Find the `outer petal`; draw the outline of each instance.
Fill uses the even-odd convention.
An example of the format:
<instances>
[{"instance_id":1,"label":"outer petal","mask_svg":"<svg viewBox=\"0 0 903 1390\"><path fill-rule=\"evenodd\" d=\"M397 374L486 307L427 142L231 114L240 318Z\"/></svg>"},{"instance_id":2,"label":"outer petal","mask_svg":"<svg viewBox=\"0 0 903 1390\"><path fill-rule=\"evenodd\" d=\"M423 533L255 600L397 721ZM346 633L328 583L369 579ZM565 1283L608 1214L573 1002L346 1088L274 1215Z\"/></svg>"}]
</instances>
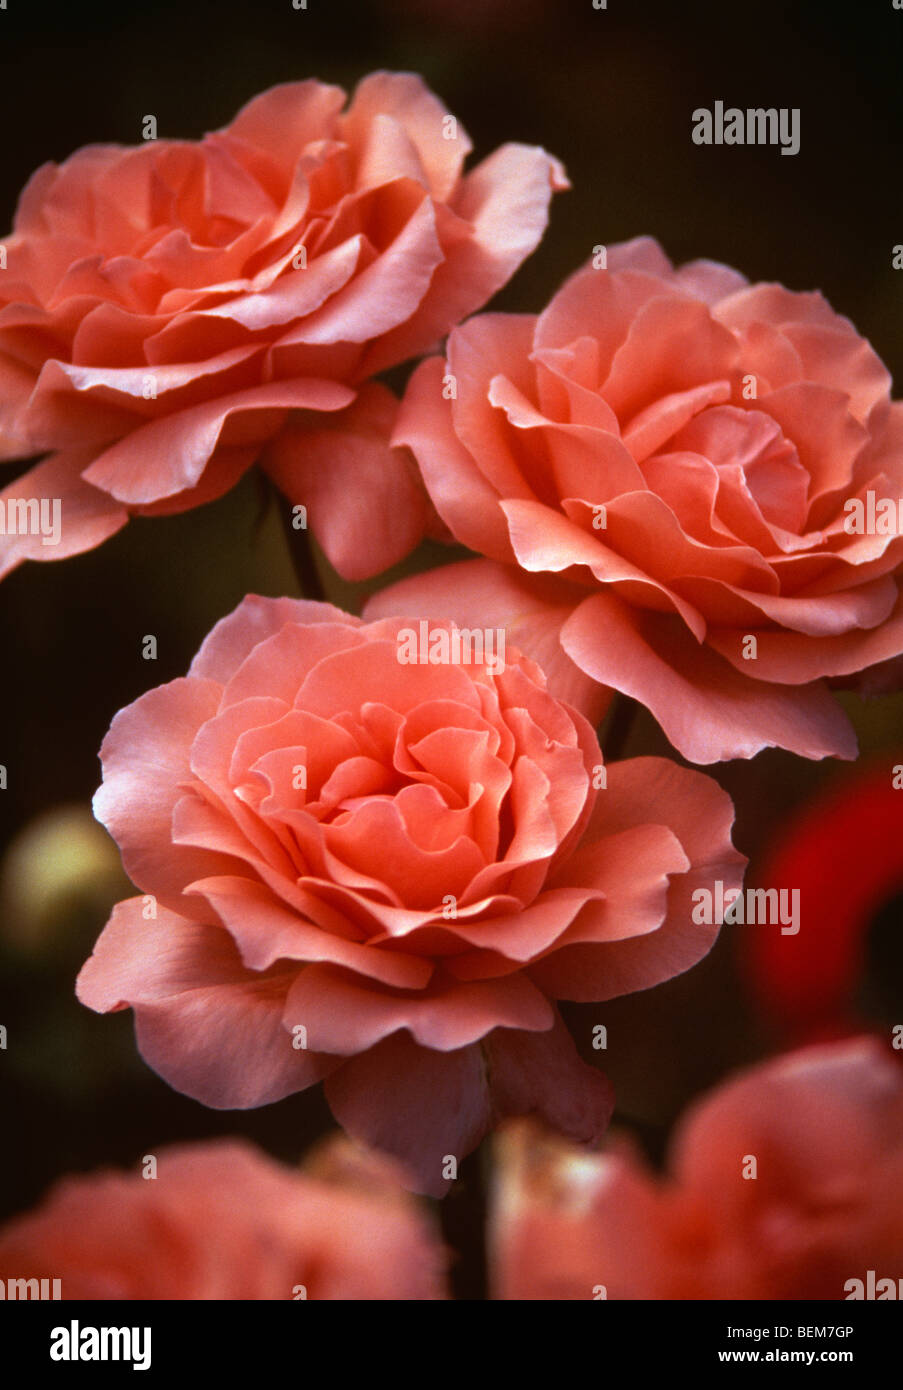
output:
<instances>
[{"instance_id":1,"label":"outer petal","mask_svg":"<svg viewBox=\"0 0 903 1390\"><path fill-rule=\"evenodd\" d=\"M683 849L685 870L676 869L674 859L666 859L667 841L658 850L659 861L639 859L634 882L617 891L616 880L609 895L613 913L617 918L622 900L636 913L635 934L616 939L601 938L562 947L530 969L531 977L555 998L600 1001L654 986L687 970L707 954L718 934L718 925L693 922L693 892L702 887L713 893L715 881L721 880L726 894L741 885L746 859L731 844L734 809L729 797L711 777L660 758L638 758L608 765L607 789L600 793L584 840L587 850L597 849L603 876L611 872L606 846L642 829L646 833L664 821ZM663 868L670 876L665 904L643 897L647 885L652 888ZM643 911L652 929L642 930Z\"/></svg>"},{"instance_id":2,"label":"outer petal","mask_svg":"<svg viewBox=\"0 0 903 1390\"><path fill-rule=\"evenodd\" d=\"M353 145L367 140L370 123L379 115L388 116L401 125L416 148L429 182L430 192L436 200L445 201L456 187L464 160L473 146L458 122L454 139L445 138L444 129L447 114L441 102L415 73L393 73L382 71L367 75L359 84L342 123L345 135Z\"/></svg>"},{"instance_id":3,"label":"outer petal","mask_svg":"<svg viewBox=\"0 0 903 1390\"><path fill-rule=\"evenodd\" d=\"M191 780L190 749L200 727L217 713L220 688L211 681L182 678L150 691L116 715L100 751L105 778L94 799L94 813L118 842L127 874L145 892L155 894L191 917L207 910L180 898L183 889L191 880L236 870L236 861L228 856L172 845L172 821L174 806L183 794L183 784Z\"/></svg>"},{"instance_id":4,"label":"outer petal","mask_svg":"<svg viewBox=\"0 0 903 1390\"><path fill-rule=\"evenodd\" d=\"M356 626L359 620L332 605L315 601L248 595L235 610L217 623L204 640L190 667L190 677L200 677L226 685L255 648L289 624L338 623Z\"/></svg>"},{"instance_id":5,"label":"outer petal","mask_svg":"<svg viewBox=\"0 0 903 1390\"><path fill-rule=\"evenodd\" d=\"M336 133L336 121L345 99L344 90L312 79L278 85L256 96L241 109L225 129L227 133L263 150L280 163L287 175L298 150L304 149L308 142L333 138Z\"/></svg>"},{"instance_id":6,"label":"outer petal","mask_svg":"<svg viewBox=\"0 0 903 1390\"><path fill-rule=\"evenodd\" d=\"M499 1029L484 1042L494 1115L498 1117L536 1113L552 1127L576 1141L594 1143L605 1133L614 1107L614 1091L606 1076L580 1059L570 1034L556 1011L554 1027L544 1033L529 1033Z\"/></svg>"},{"instance_id":7,"label":"outer petal","mask_svg":"<svg viewBox=\"0 0 903 1390\"><path fill-rule=\"evenodd\" d=\"M846 677L899 656L903 650L903 593L897 597L892 613L879 626L866 630L856 630L821 638L816 642L802 642L795 633L770 630L756 632L757 652L756 668L763 679L781 686L796 686L799 681L812 681L824 676ZM735 666L740 664L742 647L735 633L714 629L709 634L710 645Z\"/></svg>"},{"instance_id":8,"label":"outer petal","mask_svg":"<svg viewBox=\"0 0 903 1390\"><path fill-rule=\"evenodd\" d=\"M438 513L457 539L485 555L502 560L513 559L504 516L499 505L499 497L455 432L450 401L442 397L447 365L439 358L431 358L416 369L409 382L400 408L393 438L394 443L408 446L414 454L430 497Z\"/></svg>"},{"instance_id":9,"label":"outer petal","mask_svg":"<svg viewBox=\"0 0 903 1390\"><path fill-rule=\"evenodd\" d=\"M544 996L523 974L512 974L496 980L440 983L417 993L389 992L331 965L313 965L303 971L289 990L285 1016L304 1021L312 1045L318 1050L345 1056L358 1055L404 1028L422 1046L447 1054L466 1047L496 1028L545 1031L553 1022L553 1010Z\"/></svg>"},{"instance_id":10,"label":"outer petal","mask_svg":"<svg viewBox=\"0 0 903 1390\"><path fill-rule=\"evenodd\" d=\"M308 506L310 524L333 567L348 581L368 579L404 559L425 535L428 507L417 473L405 451L389 445L397 404L390 391L375 382L363 387L353 405L326 424L314 424L312 419L289 422L269 447L262 462L265 469L288 499Z\"/></svg>"},{"instance_id":11,"label":"outer petal","mask_svg":"<svg viewBox=\"0 0 903 1390\"><path fill-rule=\"evenodd\" d=\"M10 356L3 353L0 357L0 462L27 457L30 451L29 441L21 426L21 417L35 384L35 373Z\"/></svg>"},{"instance_id":12,"label":"outer petal","mask_svg":"<svg viewBox=\"0 0 903 1390\"><path fill-rule=\"evenodd\" d=\"M335 1064L333 1060L293 1046L293 1037L282 1021L289 976L282 969L256 975L246 970L230 937L219 926L205 926L160 908L156 919L143 920L141 898L120 902L79 976L76 988L79 1000L99 1013L134 1007L138 1047L145 1061L178 1090L213 1108L250 1108L276 1101L323 1078Z\"/></svg>"},{"instance_id":13,"label":"outer petal","mask_svg":"<svg viewBox=\"0 0 903 1390\"><path fill-rule=\"evenodd\" d=\"M326 1081L325 1093L335 1118L353 1137L397 1157L409 1172L415 1189L436 1197L445 1195L450 1184L442 1172L448 1155L460 1161L477 1146L492 1122L489 1093L481 1050L477 1044L444 1054L420 1047L404 1033L396 1033L361 1056L348 1061Z\"/></svg>"},{"instance_id":14,"label":"outer petal","mask_svg":"<svg viewBox=\"0 0 903 1390\"><path fill-rule=\"evenodd\" d=\"M219 444L234 444L261 441L278 429L287 410L297 408L327 411L340 410L353 399L351 390L337 383L312 379L292 382L275 382L210 401L141 426L100 454L84 473L86 480L127 504L148 504L196 485Z\"/></svg>"},{"instance_id":15,"label":"outer petal","mask_svg":"<svg viewBox=\"0 0 903 1390\"><path fill-rule=\"evenodd\" d=\"M851 725L826 688L816 684L791 690L744 677L704 645L698 645L666 615L631 611L615 597L599 593L584 601L562 627L561 643L572 660L595 679L636 698L650 709L675 747L691 761L706 763L738 757L752 757L764 747L779 746L811 758L856 756L856 741Z\"/></svg>"},{"instance_id":16,"label":"outer petal","mask_svg":"<svg viewBox=\"0 0 903 1390\"><path fill-rule=\"evenodd\" d=\"M91 458L91 451L72 449L53 454L0 491L0 503L3 507L6 535L0 536L0 579L26 559L42 561L65 558L94 548L122 528L128 519L128 513L124 507L104 493L83 480L81 470ZM11 499L45 499L51 505L46 520L53 524L53 501L58 499L60 530L58 544L45 544L42 534L10 534Z\"/></svg>"},{"instance_id":17,"label":"outer petal","mask_svg":"<svg viewBox=\"0 0 903 1390\"><path fill-rule=\"evenodd\" d=\"M445 232L445 255L432 277L428 291L417 313L406 323L374 344L364 358L364 374L372 375L419 352L427 351L459 321L479 308L506 283L539 242L546 228L552 193L570 186L560 162L539 148L510 143L496 151L465 176L450 203L451 211L464 225ZM448 221L447 215L440 218L440 229Z\"/></svg>"}]
</instances>

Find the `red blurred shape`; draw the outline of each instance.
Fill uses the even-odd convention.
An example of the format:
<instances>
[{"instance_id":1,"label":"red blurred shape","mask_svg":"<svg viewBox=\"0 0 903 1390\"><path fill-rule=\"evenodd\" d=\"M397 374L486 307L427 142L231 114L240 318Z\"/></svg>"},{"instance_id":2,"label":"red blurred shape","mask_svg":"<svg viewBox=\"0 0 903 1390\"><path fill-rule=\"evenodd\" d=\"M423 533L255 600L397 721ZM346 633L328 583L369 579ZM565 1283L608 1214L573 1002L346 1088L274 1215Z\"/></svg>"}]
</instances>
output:
<instances>
[{"instance_id":1,"label":"red blurred shape","mask_svg":"<svg viewBox=\"0 0 903 1390\"><path fill-rule=\"evenodd\" d=\"M876 911L903 886L903 789L895 789L893 766L903 767L903 750L891 760L868 766L807 806L786 824L756 875L756 887L799 889L800 931L795 935L752 927L746 945L747 976L761 1010L789 1039L813 1041L861 1031L865 1022L857 1011L856 996L866 965L866 933Z\"/></svg>"}]
</instances>

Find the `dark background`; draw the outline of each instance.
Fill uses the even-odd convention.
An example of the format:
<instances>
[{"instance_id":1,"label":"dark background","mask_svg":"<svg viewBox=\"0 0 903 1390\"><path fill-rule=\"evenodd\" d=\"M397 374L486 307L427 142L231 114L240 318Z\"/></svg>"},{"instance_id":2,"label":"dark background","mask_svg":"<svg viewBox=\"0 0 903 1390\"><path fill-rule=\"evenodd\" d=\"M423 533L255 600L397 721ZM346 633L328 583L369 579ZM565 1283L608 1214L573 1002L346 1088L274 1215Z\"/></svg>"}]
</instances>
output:
<instances>
[{"instance_id":1,"label":"dark background","mask_svg":"<svg viewBox=\"0 0 903 1390\"><path fill-rule=\"evenodd\" d=\"M597 11L590 0L355 0L309 0L306 12L287 0L151 3L117 7L10 0L0 15L3 72L0 84L0 225L10 226L19 191L36 166L93 142L137 143L145 114L155 114L160 137L194 138L229 121L241 104L273 83L313 76L347 87L376 67L418 70L468 131L479 159L507 140L541 144L565 161L574 189L556 200L546 240L495 302L495 308L536 311L597 244L653 233L676 262L704 255L798 290L818 288L868 336L899 382L903 377L903 273L891 269L893 246L903 242L900 157L903 122L903 14L888 0L866 4L654 4L617 0ZM71 985L114 900L129 891L117 877L115 853L86 810L100 776L96 753L114 711L148 688L183 673L206 631L248 592L297 592L274 510L249 475L232 494L202 510L173 518L135 521L100 550L59 564L27 565L0 585L0 756L10 783L0 794L0 848L14 846L0 870L0 1022L10 1030L7 1050L0 1052L0 1218L33 1203L56 1175L106 1162L127 1163L175 1139L241 1132L291 1162L332 1122L318 1089L253 1113L216 1113L172 1092L135 1054L130 1013L100 1019L75 1003ZM672 1119L689 1099L741 1062L763 1055L786 1040L751 1007L736 927L697 970L641 997L566 1012L589 1060L593 1023L609 1026L605 1066L618 1085L619 1110L657 1157ZM769 752L748 763L711 769L738 801L738 843L754 863L794 806L851 770ZM800 107L801 153L782 157L779 147L698 147L691 142L691 112L720 100L727 105ZM465 1297L482 1289L477 1158L445 1205L446 1230L462 1251L456 1286ZM903 700L897 696L867 707L848 699L865 751L889 762L903 759ZM628 750L666 751L651 719L641 717ZM875 1022L895 1018L885 979ZM879 931L898 941L899 915L885 911ZM156 663L140 656L145 633L159 639ZM329 591L351 606L360 595L337 585Z\"/></svg>"}]
</instances>

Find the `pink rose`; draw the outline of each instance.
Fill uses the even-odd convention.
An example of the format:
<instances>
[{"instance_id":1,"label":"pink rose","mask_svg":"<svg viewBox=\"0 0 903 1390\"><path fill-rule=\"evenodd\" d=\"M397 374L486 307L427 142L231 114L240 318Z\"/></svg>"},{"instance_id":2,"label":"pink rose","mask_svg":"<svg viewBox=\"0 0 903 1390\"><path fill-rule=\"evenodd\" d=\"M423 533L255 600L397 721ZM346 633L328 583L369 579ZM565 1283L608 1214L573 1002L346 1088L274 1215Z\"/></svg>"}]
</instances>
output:
<instances>
[{"instance_id":1,"label":"pink rose","mask_svg":"<svg viewBox=\"0 0 903 1390\"><path fill-rule=\"evenodd\" d=\"M346 111L344 91L312 80L279 86L250 101L227 127L197 143L155 139L133 148L97 144L37 171L22 194L0 284L0 459L45 453L49 456L0 494L1 501L59 500L62 532L54 544L16 516L13 534L0 535L0 576L25 559L56 559L93 547L122 527L130 513L178 512L221 495L271 446L264 463L293 501L305 504L330 559L348 578L365 578L400 559L420 539L425 511L416 475L404 453L387 445L395 398L367 378L430 347L506 282L543 235L552 190L568 187L561 165L539 148L509 143L462 177L470 139L416 75L376 73L361 81ZM366 545L343 528L368 515Z\"/></svg>"},{"instance_id":2,"label":"pink rose","mask_svg":"<svg viewBox=\"0 0 903 1390\"><path fill-rule=\"evenodd\" d=\"M491 314L478 317L451 333L446 356L422 363L409 384L393 439L413 449L437 512L457 540L492 560L411 578L380 596L368 613L419 612L458 619L481 602L510 607L522 649L543 661L554 692L576 674L632 696L650 709L676 748L696 763L751 755L775 745L811 757L856 755L854 730L827 688L826 678L846 678L903 653L903 604L897 572L903 553L896 502L903 496L903 403L891 401L888 373L867 342L817 294L796 294L772 284L749 285L737 272L703 260L675 270L654 241L642 239L608 249L608 269L584 268L568 280L539 317ZM557 635L558 659L538 655L530 633L532 612L544 652ZM858 535L883 498L881 533Z\"/></svg>"},{"instance_id":3,"label":"pink rose","mask_svg":"<svg viewBox=\"0 0 903 1390\"><path fill-rule=\"evenodd\" d=\"M689 967L708 951L718 928L691 922L691 894L716 877L736 887L744 860L730 845L731 802L714 781L658 758L638 759L604 769L594 732L583 717L548 694L540 669L514 651L465 649L453 624L435 624L420 655L445 654L448 662L408 661L415 632L399 619L367 624L325 604L251 596L208 635L187 677L152 690L116 716L103 747L104 781L94 811L118 841L126 870L144 895L119 904L78 980L78 997L99 1012L133 1007L141 1055L175 1088L217 1108L245 1108L272 1102L324 1079L334 1116L354 1135L399 1156L427 1192L447 1191L446 1157L464 1158L499 1116L537 1110L563 1132L584 1141L602 1133L612 1108L608 1083L578 1055L553 1000L596 1001L648 987Z\"/></svg>"},{"instance_id":4,"label":"pink rose","mask_svg":"<svg viewBox=\"0 0 903 1390\"><path fill-rule=\"evenodd\" d=\"M695 1106L682 1121L670 1149L666 1175L660 1179L626 1147L592 1157L519 1123L501 1141L490 1237L495 1297L505 1299L841 1299L876 1296L877 1279L894 1280L894 1298L903 1275L903 1071L897 1058L874 1039L861 1039L802 1050L761 1064L728 1081ZM868 1270L874 1271L873 1291L868 1295Z\"/></svg>"},{"instance_id":5,"label":"pink rose","mask_svg":"<svg viewBox=\"0 0 903 1390\"><path fill-rule=\"evenodd\" d=\"M156 1177L145 1177L145 1161L131 1172L108 1170L61 1179L36 1209L0 1227L0 1279L58 1279L63 1300L362 1300L431 1300L445 1298L444 1253L436 1231L419 1205L398 1185L399 1174L385 1160L356 1151L344 1139L332 1139L300 1172L279 1164L245 1140L221 1140L162 1148L156 1155Z\"/></svg>"}]
</instances>

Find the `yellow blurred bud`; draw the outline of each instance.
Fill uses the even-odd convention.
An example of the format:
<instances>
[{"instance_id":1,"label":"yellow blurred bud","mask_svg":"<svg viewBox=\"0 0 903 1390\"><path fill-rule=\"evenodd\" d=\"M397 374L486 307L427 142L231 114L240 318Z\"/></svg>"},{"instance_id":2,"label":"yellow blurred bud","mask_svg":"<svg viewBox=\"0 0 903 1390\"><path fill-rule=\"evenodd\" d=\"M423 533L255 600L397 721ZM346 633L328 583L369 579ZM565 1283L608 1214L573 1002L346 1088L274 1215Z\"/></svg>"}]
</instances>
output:
<instances>
[{"instance_id":1,"label":"yellow blurred bud","mask_svg":"<svg viewBox=\"0 0 903 1390\"><path fill-rule=\"evenodd\" d=\"M80 936L92 921L94 933L103 925L113 901L134 892L121 867L117 847L84 804L59 806L34 818L12 841L0 864L0 934L3 948L37 960L66 951L65 944L72 935Z\"/></svg>"}]
</instances>

